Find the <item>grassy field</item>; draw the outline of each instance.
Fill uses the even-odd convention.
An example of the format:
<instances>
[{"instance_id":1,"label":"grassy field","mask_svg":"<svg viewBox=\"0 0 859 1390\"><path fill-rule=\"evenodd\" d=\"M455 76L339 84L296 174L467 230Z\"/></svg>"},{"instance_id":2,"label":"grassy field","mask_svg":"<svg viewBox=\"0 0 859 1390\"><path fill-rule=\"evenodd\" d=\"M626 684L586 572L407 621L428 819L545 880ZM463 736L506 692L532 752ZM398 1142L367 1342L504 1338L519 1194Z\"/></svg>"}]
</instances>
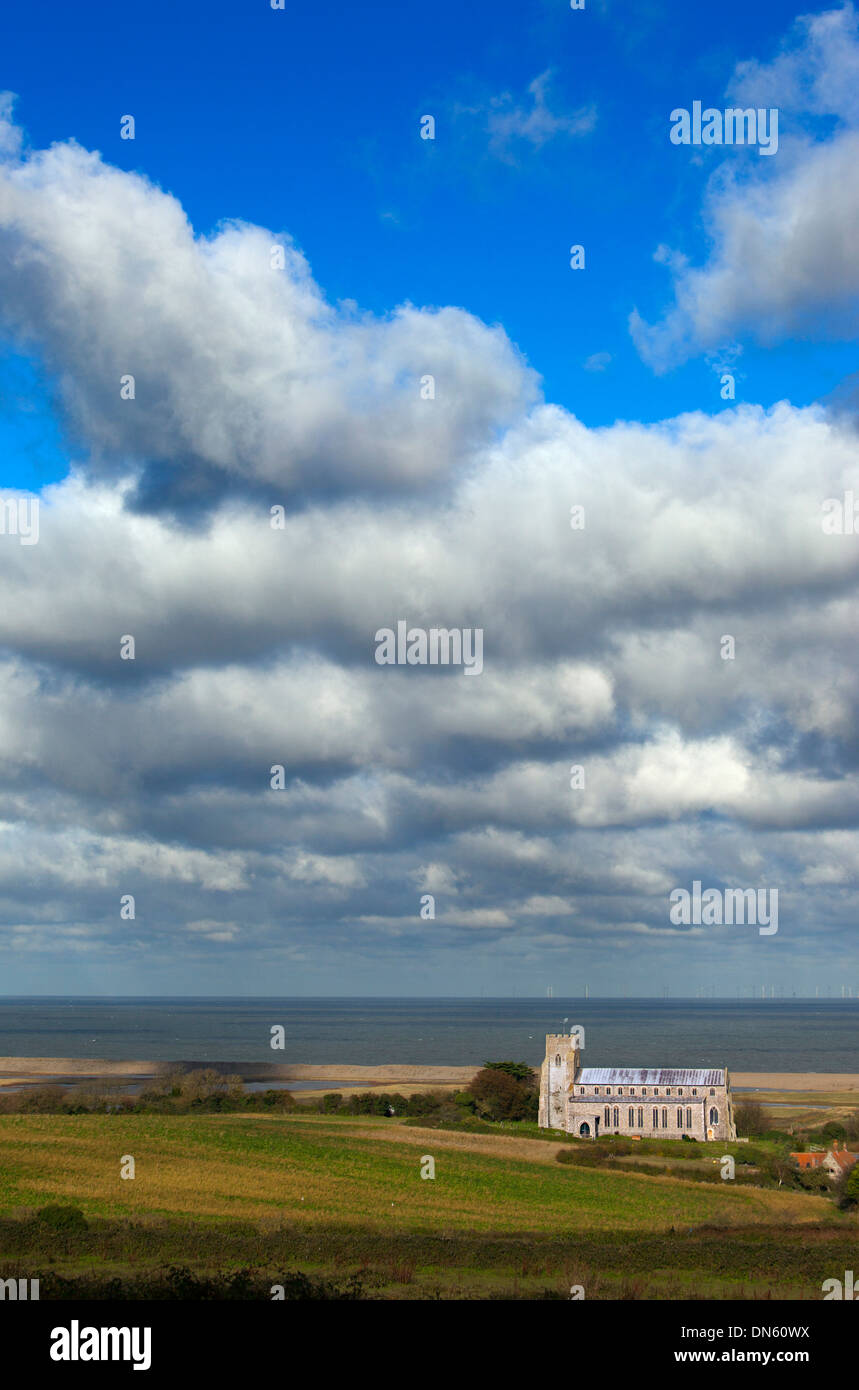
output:
<instances>
[{"instance_id":1,"label":"grassy field","mask_svg":"<svg viewBox=\"0 0 859 1390\"><path fill-rule=\"evenodd\" d=\"M558 1165L555 1144L521 1135L431 1131L388 1118L292 1115L0 1116L0 1275L34 1275L34 1265L71 1277L94 1269L119 1276L179 1261L200 1272L254 1266L265 1282L295 1269L332 1278L360 1274L371 1297L567 1295L571 1283L584 1283L589 1297L819 1296L820 1280L851 1265L859 1224L819 1196L794 1192L696 1184L677 1178ZM49 1203L72 1203L87 1215L89 1231L50 1240L32 1214ZM120 1178L122 1156L135 1158L135 1179ZM435 1180L420 1178L424 1154L435 1159Z\"/></svg>"}]
</instances>

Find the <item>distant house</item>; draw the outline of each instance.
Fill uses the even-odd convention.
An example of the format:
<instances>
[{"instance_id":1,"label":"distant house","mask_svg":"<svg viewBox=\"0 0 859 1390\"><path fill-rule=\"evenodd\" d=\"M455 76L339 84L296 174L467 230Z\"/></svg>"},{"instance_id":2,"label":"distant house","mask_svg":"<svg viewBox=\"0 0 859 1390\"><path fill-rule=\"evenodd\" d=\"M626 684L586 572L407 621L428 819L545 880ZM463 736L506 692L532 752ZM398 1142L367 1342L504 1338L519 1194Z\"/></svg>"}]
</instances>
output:
<instances>
[{"instance_id":1,"label":"distant house","mask_svg":"<svg viewBox=\"0 0 859 1390\"><path fill-rule=\"evenodd\" d=\"M809 1170L819 1168L826 1155L824 1151L819 1151L797 1152L791 1152L790 1157L796 1164L801 1171Z\"/></svg>"},{"instance_id":2,"label":"distant house","mask_svg":"<svg viewBox=\"0 0 859 1390\"><path fill-rule=\"evenodd\" d=\"M819 1169L825 1172L830 1179L835 1179L851 1169L859 1160L859 1153L854 1153L839 1145L838 1141L834 1141L831 1149L824 1151L795 1152L790 1155L801 1171Z\"/></svg>"},{"instance_id":3,"label":"distant house","mask_svg":"<svg viewBox=\"0 0 859 1390\"><path fill-rule=\"evenodd\" d=\"M836 1141L828 1152L821 1166L825 1169L831 1178L837 1178L851 1169L859 1160L859 1153L848 1151L844 1145L840 1147Z\"/></svg>"}]
</instances>

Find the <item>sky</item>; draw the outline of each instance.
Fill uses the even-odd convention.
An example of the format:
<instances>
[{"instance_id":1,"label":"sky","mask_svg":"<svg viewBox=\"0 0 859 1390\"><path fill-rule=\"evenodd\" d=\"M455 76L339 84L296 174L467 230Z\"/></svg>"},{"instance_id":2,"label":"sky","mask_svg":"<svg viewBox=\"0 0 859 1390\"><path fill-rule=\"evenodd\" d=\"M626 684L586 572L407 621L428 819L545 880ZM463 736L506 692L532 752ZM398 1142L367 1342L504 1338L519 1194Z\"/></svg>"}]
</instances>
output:
<instances>
[{"instance_id":1,"label":"sky","mask_svg":"<svg viewBox=\"0 0 859 1390\"><path fill-rule=\"evenodd\" d=\"M859 20L853 6L723 3L712 16L686 4L551 0L418 4L88 4L83 13L52 1L2 21L0 110L0 991L8 993L488 995L662 995L859 992L855 896L859 860L856 620L859 523L843 522L859 494L856 419L859 288ZM398 625L480 631L483 667L379 664L379 633ZM675 143L677 111L777 111L778 143ZM719 895L752 889L778 926L671 920L672 895L697 883Z\"/></svg>"}]
</instances>

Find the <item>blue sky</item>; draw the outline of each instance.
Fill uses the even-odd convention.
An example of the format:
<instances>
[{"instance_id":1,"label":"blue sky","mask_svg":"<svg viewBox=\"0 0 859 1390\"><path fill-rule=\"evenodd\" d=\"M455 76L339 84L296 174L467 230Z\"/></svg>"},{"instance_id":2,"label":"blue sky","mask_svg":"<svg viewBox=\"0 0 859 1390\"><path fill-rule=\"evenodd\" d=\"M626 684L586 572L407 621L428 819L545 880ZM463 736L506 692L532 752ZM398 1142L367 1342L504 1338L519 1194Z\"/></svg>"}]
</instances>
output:
<instances>
[{"instance_id":1,"label":"blue sky","mask_svg":"<svg viewBox=\"0 0 859 1390\"><path fill-rule=\"evenodd\" d=\"M523 993L590 994L735 992L753 979L790 993L855 989L859 782L855 624L859 527L826 528L821 515L859 494L855 416L859 322L859 22L852 6L725 3L711 14L686 4L515 3L163 5L49 4L4 21L0 81L0 969L10 992ZM402 623L485 633L482 673L378 664L375 634ZM672 144L669 113L694 103L779 110L779 148ZM692 886L780 894L778 932L671 921L668 895ZM41 492L40 533L27 541L11 521L27 489ZM571 245L585 246L585 270L569 267Z\"/></svg>"},{"instance_id":2,"label":"blue sky","mask_svg":"<svg viewBox=\"0 0 859 1390\"><path fill-rule=\"evenodd\" d=\"M688 4L592 4L574 13L561 0L445 2L425 8L408 4L289 3L284 13L253 5L151 3L120 8L97 0L82 15L67 5L50 0L30 16L19 13L3 27L3 82L19 96L16 114L34 147L72 138L122 169L138 170L181 200L197 233L207 235L226 217L289 232L331 300L350 299L379 315L402 303L462 306L488 323L499 322L543 378L545 394L594 427L620 419L661 420L689 410L720 408L719 375L708 353L657 376L637 354L627 327L632 308L653 319L669 297L668 274L652 257L662 242L702 263L710 245L700 206L704 184L723 152L679 150L668 142L668 112L697 98L719 105L735 63L748 55L771 56L798 13L793 3L725 1L709 24ZM783 398L801 406L825 396L855 367L853 345L818 333L764 346L747 337L737 367L737 399L769 405ZM0 425L6 485L30 486L65 475L68 451L52 411L49 384L8 358L0 366ZM530 82L549 72L548 105L559 113L594 106L594 127L579 137L556 136L539 146L515 137L500 155L487 149L485 108L508 93L512 104L527 112ZM567 248L575 242L586 246L587 274L571 274ZM429 112L438 122L435 142L418 139L419 118ZM119 139L119 116L131 112L138 123L134 142ZM606 352L612 359L602 370L585 370L585 361ZM29 378L28 412L20 415L21 386ZM756 161L754 152L734 151L738 161Z\"/></svg>"}]
</instances>

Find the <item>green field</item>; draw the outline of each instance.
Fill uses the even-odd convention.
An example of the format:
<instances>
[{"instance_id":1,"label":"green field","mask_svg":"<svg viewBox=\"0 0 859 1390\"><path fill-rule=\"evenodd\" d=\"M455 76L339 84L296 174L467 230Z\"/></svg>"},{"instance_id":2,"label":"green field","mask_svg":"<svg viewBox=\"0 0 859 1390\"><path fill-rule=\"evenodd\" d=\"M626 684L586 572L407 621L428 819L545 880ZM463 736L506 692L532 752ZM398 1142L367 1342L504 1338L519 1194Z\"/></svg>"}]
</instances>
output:
<instances>
[{"instance_id":1,"label":"green field","mask_svg":"<svg viewBox=\"0 0 859 1390\"><path fill-rule=\"evenodd\" d=\"M571 1283L583 1283L588 1297L819 1297L821 1280L853 1265L859 1224L823 1198L805 1193L694 1183L683 1179L557 1164L554 1144L508 1134L463 1134L407 1126L396 1120L292 1113L284 1115L13 1115L0 1118L0 1275L128 1276L179 1263L201 1274L252 1267L262 1287L295 1270L337 1280L359 1275L367 1297L568 1295ZM33 1215L49 1203L73 1204L84 1212L90 1228L74 1234L51 1234ZM428 1154L435 1162L435 1180L421 1179L421 1159ZM124 1155L135 1157L134 1180L119 1177Z\"/></svg>"}]
</instances>

